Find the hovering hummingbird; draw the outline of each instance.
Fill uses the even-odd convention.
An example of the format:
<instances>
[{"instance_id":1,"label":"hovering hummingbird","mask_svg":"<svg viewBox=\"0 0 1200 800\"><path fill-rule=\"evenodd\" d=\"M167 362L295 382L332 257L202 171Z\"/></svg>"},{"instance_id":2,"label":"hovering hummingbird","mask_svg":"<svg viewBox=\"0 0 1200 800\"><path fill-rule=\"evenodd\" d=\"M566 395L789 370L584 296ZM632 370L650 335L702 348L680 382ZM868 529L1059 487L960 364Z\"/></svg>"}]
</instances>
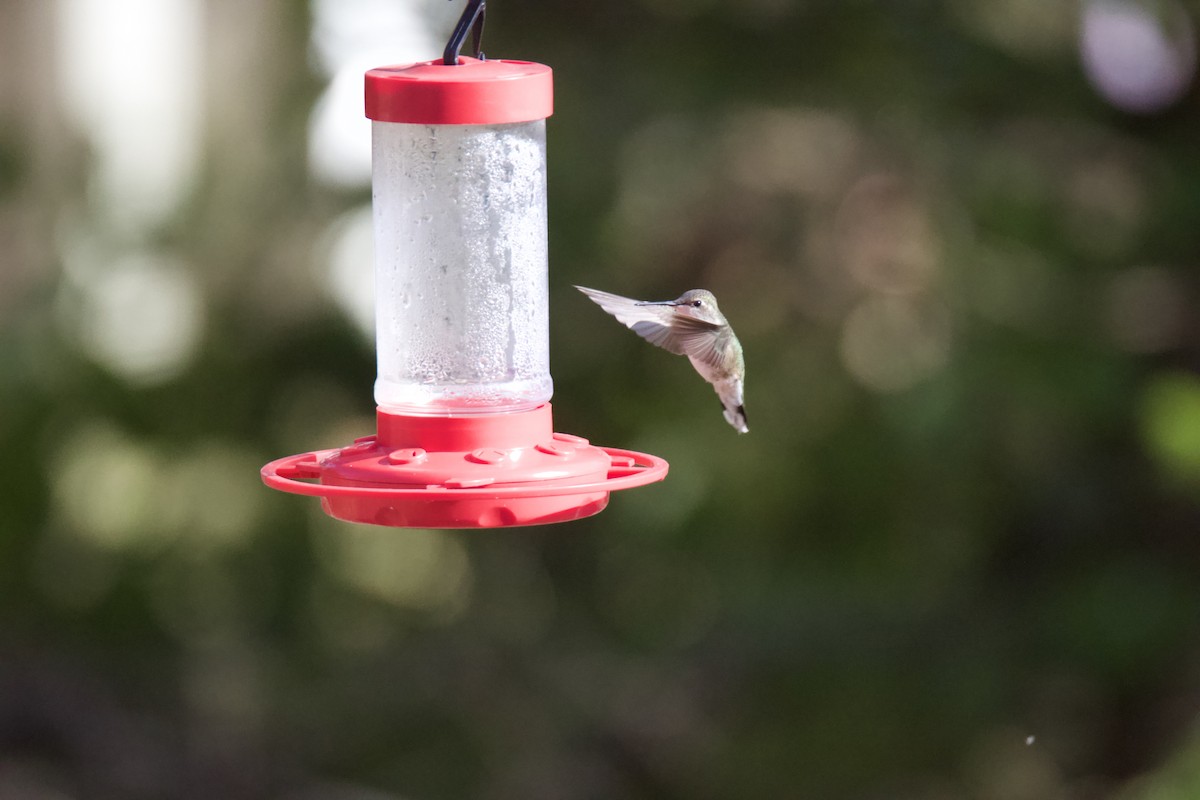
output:
<instances>
[{"instance_id":1,"label":"hovering hummingbird","mask_svg":"<svg viewBox=\"0 0 1200 800\"><path fill-rule=\"evenodd\" d=\"M740 433L748 432L743 396L745 368L742 348L730 325L718 308L716 299L710 291L699 289L689 290L675 300L651 302L638 301L598 290L575 286L603 309L647 341L675 354L686 355L700 375L713 386L720 399L725 419Z\"/></svg>"}]
</instances>

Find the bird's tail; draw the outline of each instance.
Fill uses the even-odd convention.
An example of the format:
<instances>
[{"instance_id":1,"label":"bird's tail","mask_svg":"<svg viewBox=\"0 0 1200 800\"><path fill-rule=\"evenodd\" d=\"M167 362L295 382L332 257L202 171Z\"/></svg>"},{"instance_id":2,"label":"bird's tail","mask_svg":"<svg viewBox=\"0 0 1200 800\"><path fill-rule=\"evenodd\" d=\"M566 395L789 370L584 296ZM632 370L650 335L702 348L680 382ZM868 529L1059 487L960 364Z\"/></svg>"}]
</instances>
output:
<instances>
[{"instance_id":1,"label":"bird's tail","mask_svg":"<svg viewBox=\"0 0 1200 800\"><path fill-rule=\"evenodd\" d=\"M723 406L723 413L725 418L730 425L736 429L738 433L748 433L747 418L744 405L739 405L735 408L732 408Z\"/></svg>"}]
</instances>

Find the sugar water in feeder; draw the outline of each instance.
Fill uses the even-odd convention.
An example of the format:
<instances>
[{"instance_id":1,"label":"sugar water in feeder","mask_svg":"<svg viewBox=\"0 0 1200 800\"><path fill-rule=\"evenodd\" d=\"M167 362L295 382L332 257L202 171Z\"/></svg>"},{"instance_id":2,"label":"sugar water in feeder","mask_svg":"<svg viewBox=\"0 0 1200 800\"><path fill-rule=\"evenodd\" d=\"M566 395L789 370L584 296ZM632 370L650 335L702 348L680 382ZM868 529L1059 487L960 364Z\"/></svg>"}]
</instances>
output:
<instances>
[{"instance_id":1,"label":"sugar water in feeder","mask_svg":"<svg viewBox=\"0 0 1200 800\"><path fill-rule=\"evenodd\" d=\"M529 410L549 401L553 390L549 366L545 140L544 119L488 125L417 124L374 120L373 125L373 195L376 241L376 306L378 375L375 400L384 410L412 414L483 413Z\"/></svg>"}]
</instances>

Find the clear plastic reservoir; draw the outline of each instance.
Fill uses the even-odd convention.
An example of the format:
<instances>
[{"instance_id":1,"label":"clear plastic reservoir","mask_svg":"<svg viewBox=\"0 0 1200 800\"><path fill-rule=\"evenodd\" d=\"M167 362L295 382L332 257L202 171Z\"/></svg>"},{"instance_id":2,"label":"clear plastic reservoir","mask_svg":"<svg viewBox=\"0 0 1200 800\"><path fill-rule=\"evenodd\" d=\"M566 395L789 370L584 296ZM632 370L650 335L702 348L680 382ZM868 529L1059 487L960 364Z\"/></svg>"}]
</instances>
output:
<instances>
[{"instance_id":1,"label":"clear plastic reservoir","mask_svg":"<svg viewBox=\"0 0 1200 800\"><path fill-rule=\"evenodd\" d=\"M488 125L434 125L373 121L373 200L376 249L375 278L378 371L374 399L385 410L410 414L461 414L527 410L548 401L552 395L549 355L545 120Z\"/></svg>"}]
</instances>

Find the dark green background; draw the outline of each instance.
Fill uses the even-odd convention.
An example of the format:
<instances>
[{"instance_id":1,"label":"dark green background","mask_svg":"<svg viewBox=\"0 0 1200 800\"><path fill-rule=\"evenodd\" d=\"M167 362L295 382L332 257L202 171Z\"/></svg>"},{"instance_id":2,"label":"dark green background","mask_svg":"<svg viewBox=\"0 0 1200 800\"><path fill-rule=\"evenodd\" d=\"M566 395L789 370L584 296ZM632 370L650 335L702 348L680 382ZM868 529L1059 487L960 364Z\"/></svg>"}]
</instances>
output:
<instances>
[{"instance_id":1,"label":"dark green background","mask_svg":"<svg viewBox=\"0 0 1200 800\"><path fill-rule=\"evenodd\" d=\"M787 1L555 2L493 0L484 45L489 56L538 60L555 68L556 108L549 130L552 356L556 426L599 443L653 452L672 462L667 482L617 495L598 517L558 526L485 532L380 531L326 520L313 500L274 494L257 483L262 462L371 433L373 349L314 284L326 225L370 195L315 183L306 170L306 119L324 83L308 61L309 11L300 1L257 4L268 25L236 54L261 80L223 90L237 137L207 133L201 179L182 210L152 236L153 246L182 255L201 278L209 317L199 353L176 378L138 387L89 360L62 328L63 254L53 243L64 219L89 215L87 148L67 142L48 155L35 108L16 102L0 115L0 259L0 322L0 795L28 798L799 798L873 800L1188 800L1200 796L1200 349L1194 309L1200 248L1200 108L1195 90L1158 114L1134 115L1108 106L1088 83L1078 57L1075 3ZM570 288L575 283L657 300L700 286L714 290L746 349L750 435L736 436L687 362L645 345ZM212 3L213 17L236 26L239 4Z\"/></svg>"}]
</instances>

